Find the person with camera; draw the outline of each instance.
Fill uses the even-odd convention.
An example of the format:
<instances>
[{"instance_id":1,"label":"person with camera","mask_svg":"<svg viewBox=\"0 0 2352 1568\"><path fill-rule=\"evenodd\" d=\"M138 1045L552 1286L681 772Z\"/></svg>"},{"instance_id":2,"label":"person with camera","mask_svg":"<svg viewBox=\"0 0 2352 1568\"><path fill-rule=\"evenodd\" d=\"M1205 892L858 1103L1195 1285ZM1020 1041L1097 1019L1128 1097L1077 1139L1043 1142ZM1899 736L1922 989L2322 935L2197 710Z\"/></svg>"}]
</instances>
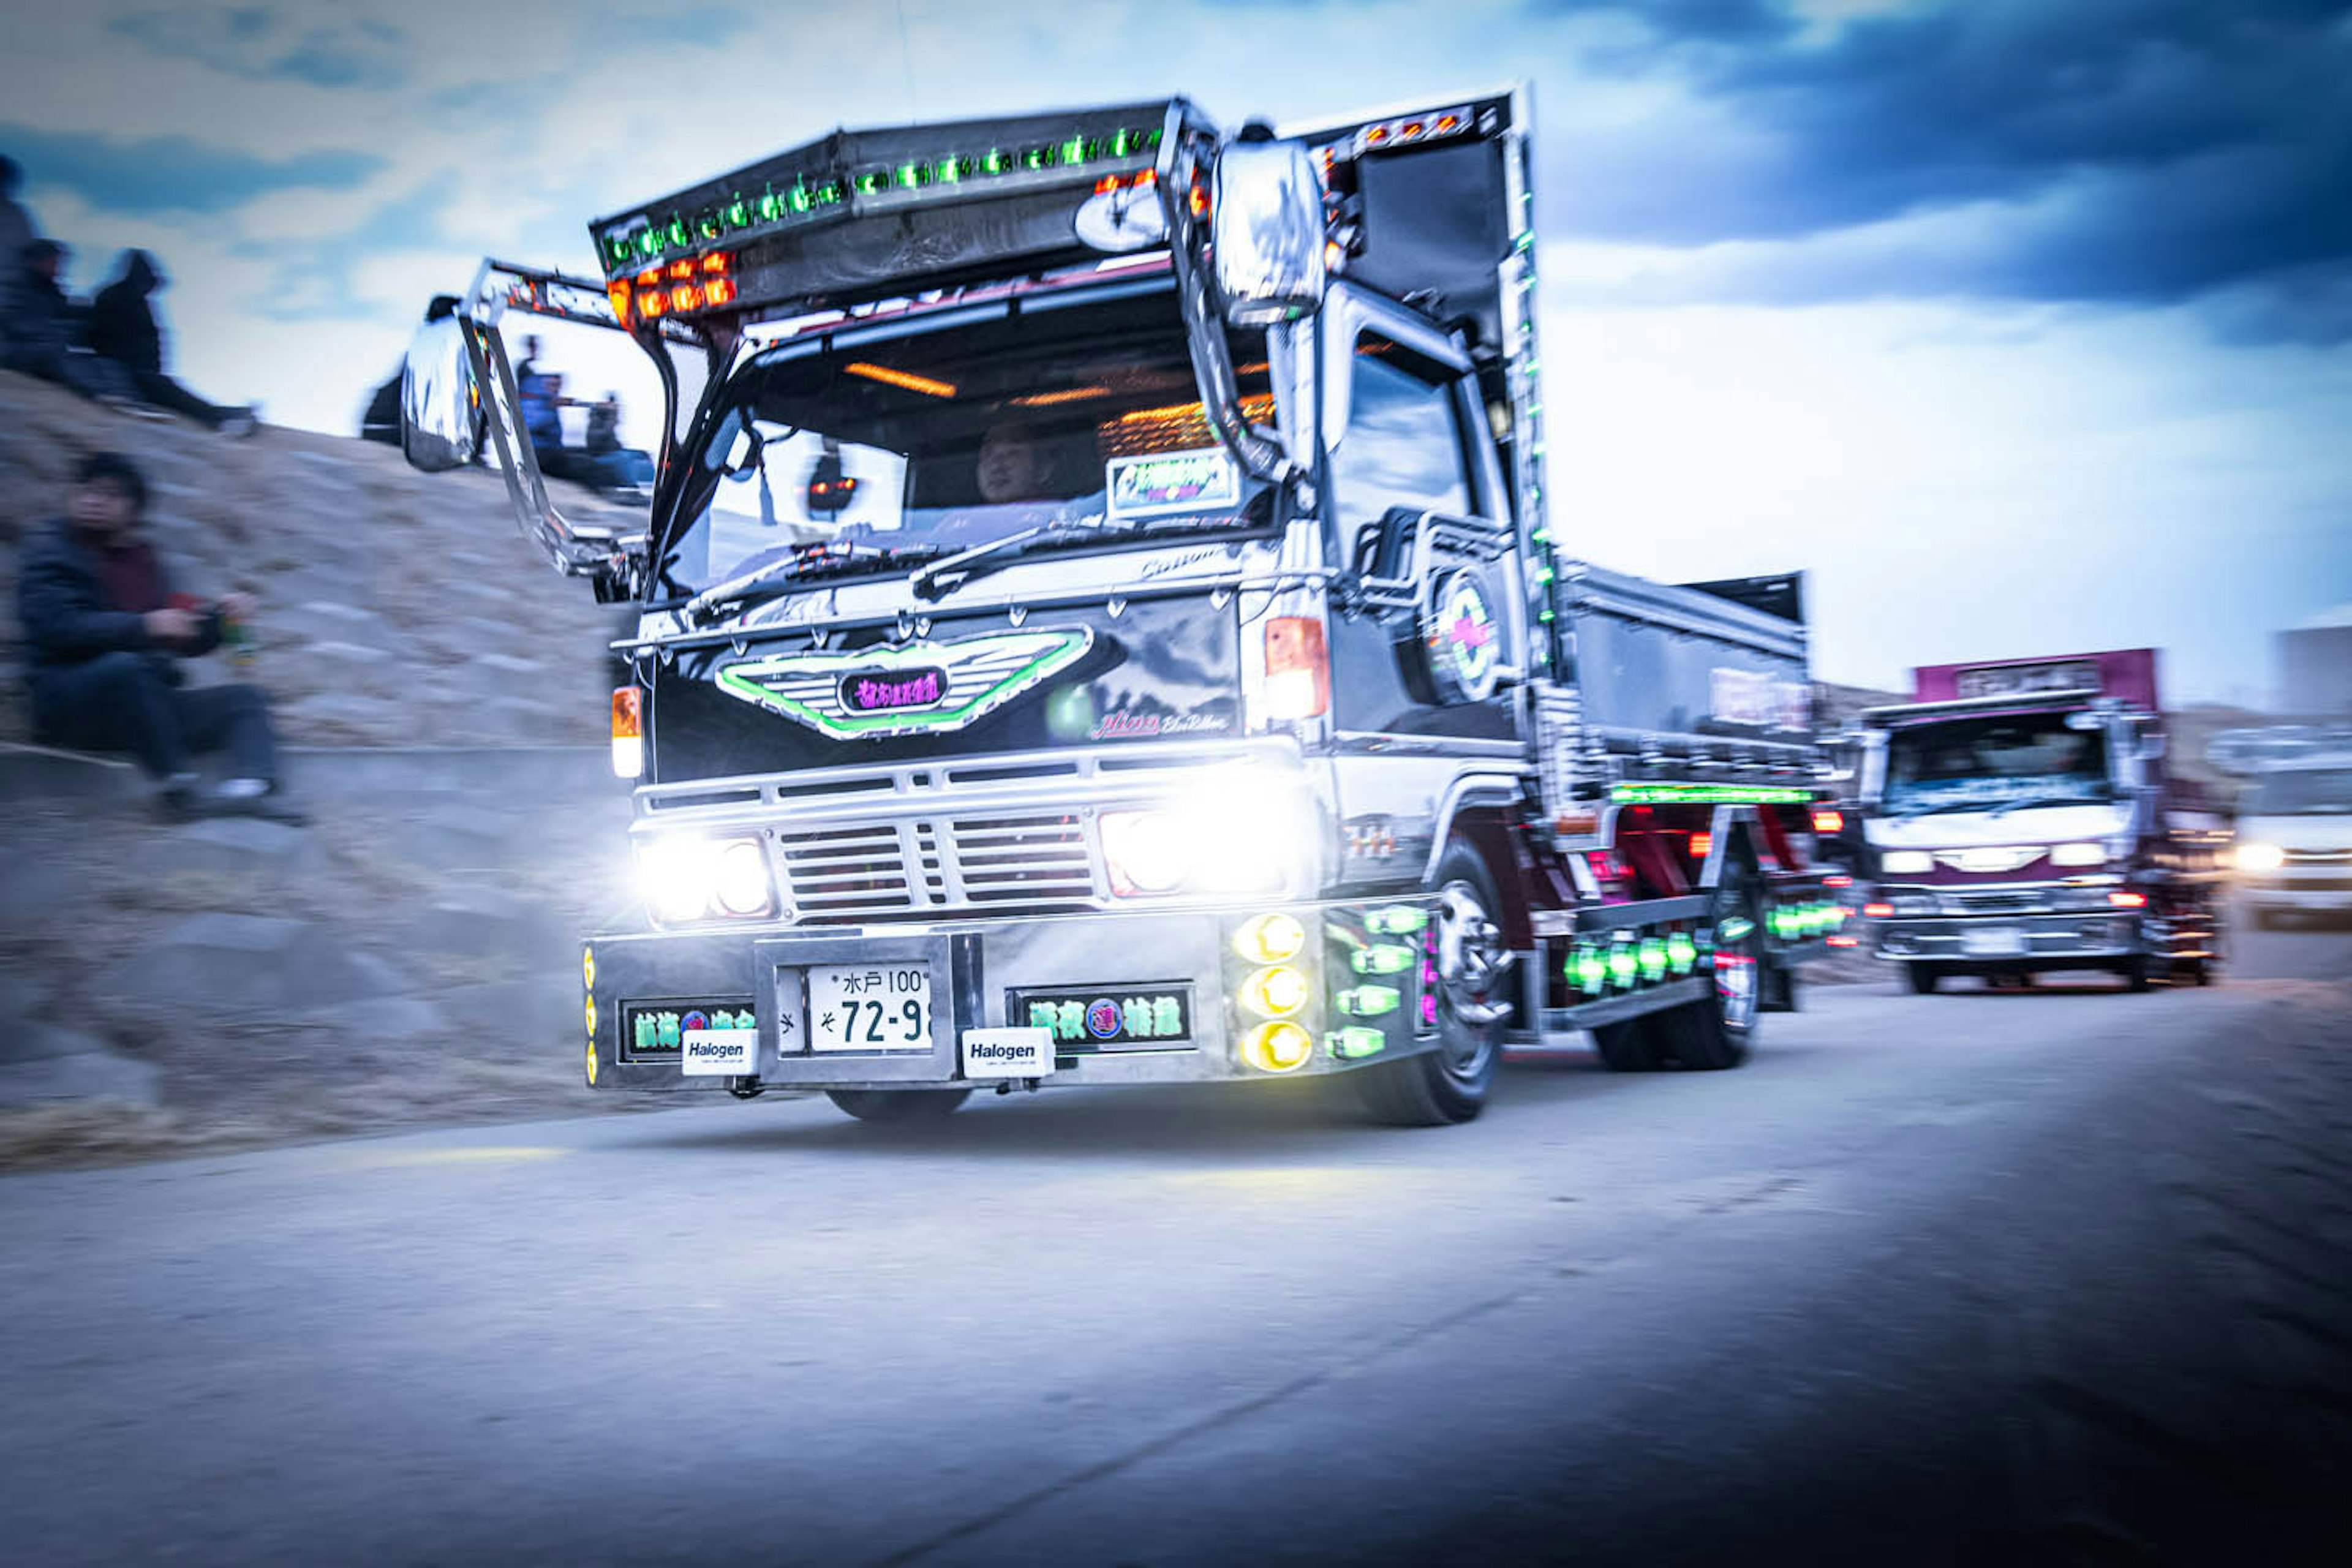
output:
<instances>
[{"instance_id":1,"label":"person with camera","mask_svg":"<svg viewBox=\"0 0 2352 1568\"><path fill-rule=\"evenodd\" d=\"M20 566L19 609L29 657L31 704L37 739L70 748L130 752L158 784L158 807L171 818L238 813L292 822L303 820L279 791L274 729L263 693L247 684L186 687L181 663L220 647L250 614L251 603L239 594L207 602L173 592L161 558L137 530L146 501L146 482L134 464L116 453L98 453L80 462L68 515L47 523L28 537ZM199 793L190 758L214 750L229 752L232 776L210 795Z\"/></svg>"}]
</instances>

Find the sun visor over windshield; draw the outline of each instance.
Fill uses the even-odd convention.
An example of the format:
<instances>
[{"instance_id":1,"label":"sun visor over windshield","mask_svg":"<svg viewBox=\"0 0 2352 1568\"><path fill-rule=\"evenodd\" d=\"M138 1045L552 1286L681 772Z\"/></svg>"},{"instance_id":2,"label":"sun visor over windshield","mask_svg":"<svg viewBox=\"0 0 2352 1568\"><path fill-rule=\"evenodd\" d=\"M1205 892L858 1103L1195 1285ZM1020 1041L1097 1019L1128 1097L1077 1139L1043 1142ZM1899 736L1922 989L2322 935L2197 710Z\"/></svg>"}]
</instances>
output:
<instances>
[{"instance_id":1,"label":"sun visor over windshield","mask_svg":"<svg viewBox=\"0 0 2352 1568\"><path fill-rule=\"evenodd\" d=\"M703 258L727 251L733 287L709 306L761 311L835 305L879 292L940 285L956 278L1100 257L1078 237L1077 215L1099 192L1132 192L1150 179L1173 104L1163 100L1120 107L878 131L844 132L590 226L609 281L698 278Z\"/></svg>"}]
</instances>

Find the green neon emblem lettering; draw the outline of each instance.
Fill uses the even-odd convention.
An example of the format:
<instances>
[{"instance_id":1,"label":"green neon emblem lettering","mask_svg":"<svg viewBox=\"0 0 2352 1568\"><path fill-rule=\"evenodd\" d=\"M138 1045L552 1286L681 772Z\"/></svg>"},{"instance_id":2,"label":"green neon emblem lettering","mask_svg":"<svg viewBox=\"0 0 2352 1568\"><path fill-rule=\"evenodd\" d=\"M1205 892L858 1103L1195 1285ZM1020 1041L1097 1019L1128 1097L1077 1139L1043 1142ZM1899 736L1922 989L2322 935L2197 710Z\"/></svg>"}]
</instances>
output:
<instances>
[{"instance_id":1,"label":"green neon emblem lettering","mask_svg":"<svg viewBox=\"0 0 2352 1568\"><path fill-rule=\"evenodd\" d=\"M835 739L955 730L976 721L1075 664L1093 646L1093 631L1080 628L1058 631L991 634L953 642L835 653L808 652L748 659L719 671L715 684L730 695L794 720ZM950 699L927 710L852 713L785 693L814 686L827 703L840 677L913 668L946 670ZM1019 662L993 680L965 674L961 690L958 675L982 659Z\"/></svg>"}]
</instances>

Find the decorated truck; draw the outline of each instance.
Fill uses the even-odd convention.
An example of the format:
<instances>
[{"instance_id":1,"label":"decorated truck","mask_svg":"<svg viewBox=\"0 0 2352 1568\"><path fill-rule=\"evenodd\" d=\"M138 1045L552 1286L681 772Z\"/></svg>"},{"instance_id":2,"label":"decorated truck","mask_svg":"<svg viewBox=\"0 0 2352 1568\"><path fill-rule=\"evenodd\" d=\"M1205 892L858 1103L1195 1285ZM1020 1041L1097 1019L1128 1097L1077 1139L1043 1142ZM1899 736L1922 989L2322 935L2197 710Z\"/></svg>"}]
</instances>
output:
<instances>
[{"instance_id":1,"label":"decorated truck","mask_svg":"<svg viewBox=\"0 0 2352 1568\"><path fill-rule=\"evenodd\" d=\"M1844 916L1811 852L1819 786L1799 578L1662 586L1578 562L1550 516L1537 330L1528 100L1507 89L1279 132L1258 121L1228 133L1185 100L830 136L591 224L601 278L486 262L457 314L419 334L404 386L404 447L421 468L471 459L474 398L524 529L560 568L635 616L612 709L614 766L635 782L634 837L651 929L593 935L583 952L584 1069L599 1089L814 1088L867 1120L940 1115L975 1089L1349 1077L1381 1119L1435 1125L1476 1115L1505 1049L1598 1049L1612 1068L1727 1068L1743 1059L1761 1011L1793 1005L1795 967ZM500 319L516 310L612 328L650 355L668 401L651 511L640 531L568 518L519 435Z\"/></svg>"},{"instance_id":2,"label":"decorated truck","mask_svg":"<svg viewBox=\"0 0 2352 1568\"><path fill-rule=\"evenodd\" d=\"M1874 953L1902 965L1913 990L1931 993L1948 976L1977 975L1994 984L2026 985L2041 972L2089 969L2114 972L2137 991L2159 976L2208 984L2221 963L2231 831L2228 805L2172 770L2157 687L2157 653L2147 649L1925 667L1915 670L1915 702L1870 710L1859 740L1865 924Z\"/></svg>"}]
</instances>

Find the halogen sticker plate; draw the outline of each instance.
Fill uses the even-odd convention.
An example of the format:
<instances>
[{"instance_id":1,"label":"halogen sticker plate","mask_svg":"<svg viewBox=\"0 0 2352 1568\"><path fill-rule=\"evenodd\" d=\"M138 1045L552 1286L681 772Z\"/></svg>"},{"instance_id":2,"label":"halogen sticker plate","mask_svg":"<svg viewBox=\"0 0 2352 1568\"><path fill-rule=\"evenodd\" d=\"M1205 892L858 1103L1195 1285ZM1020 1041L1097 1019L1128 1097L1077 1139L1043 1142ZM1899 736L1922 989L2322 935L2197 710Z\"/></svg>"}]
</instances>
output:
<instances>
[{"instance_id":1,"label":"halogen sticker plate","mask_svg":"<svg viewBox=\"0 0 2352 1568\"><path fill-rule=\"evenodd\" d=\"M932 1048L932 979L928 964L898 962L846 966L812 966L806 971L810 1049L821 1053L927 1052Z\"/></svg>"}]
</instances>

